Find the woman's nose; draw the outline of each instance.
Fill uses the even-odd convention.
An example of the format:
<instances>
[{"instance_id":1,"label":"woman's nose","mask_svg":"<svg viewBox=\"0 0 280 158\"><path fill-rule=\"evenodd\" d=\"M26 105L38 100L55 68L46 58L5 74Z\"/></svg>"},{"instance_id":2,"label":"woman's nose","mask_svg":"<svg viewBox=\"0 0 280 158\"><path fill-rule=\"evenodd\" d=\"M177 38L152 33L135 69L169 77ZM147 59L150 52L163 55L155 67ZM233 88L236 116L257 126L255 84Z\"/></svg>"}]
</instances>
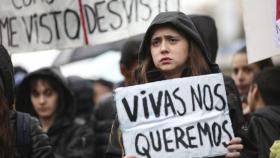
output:
<instances>
[{"instance_id":1,"label":"woman's nose","mask_svg":"<svg viewBox=\"0 0 280 158\"><path fill-rule=\"evenodd\" d=\"M241 69L239 72L238 70L237 77L238 80L243 80L244 78L244 73Z\"/></svg>"},{"instance_id":2,"label":"woman's nose","mask_svg":"<svg viewBox=\"0 0 280 158\"><path fill-rule=\"evenodd\" d=\"M160 47L161 53L165 53L168 52L168 48L167 43L163 40Z\"/></svg>"},{"instance_id":3,"label":"woman's nose","mask_svg":"<svg viewBox=\"0 0 280 158\"><path fill-rule=\"evenodd\" d=\"M42 104L46 103L45 102L45 97L42 95L40 95L39 99L39 103Z\"/></svg>"}]
</instances>

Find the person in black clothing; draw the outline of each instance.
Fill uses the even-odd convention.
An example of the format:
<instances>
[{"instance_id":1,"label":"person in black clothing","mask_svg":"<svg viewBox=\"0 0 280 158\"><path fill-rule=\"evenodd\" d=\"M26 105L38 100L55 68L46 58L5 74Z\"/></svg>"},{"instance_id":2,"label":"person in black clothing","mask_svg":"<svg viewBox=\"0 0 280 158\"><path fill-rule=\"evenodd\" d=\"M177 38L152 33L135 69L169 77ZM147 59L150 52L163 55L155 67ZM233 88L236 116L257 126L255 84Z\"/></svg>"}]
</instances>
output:
<instances>
[{"instance_id":1,"label":"person in black clothing","mask_svg":"<svg viewBox=\"0 0 280 158\"><path fill-rule=\"evenodd\" d=\"M21 130L16 127L21 127L18 118L19 114L13 109L14 99L15 88L14 90L15 83L14 79L13 66L9 55L6 49L0 44L0 121L1 119L0 128L0 158L21 158L25 157L42 158L53 158L53 152L47 134L42 131L39 121L35 118L30 116L31 115L26 115L26 119L28 120L29 124L27 124L30 132L26 135L30 141L25 147L19 146L19 138L17 134ZM26 151L20 150L24 148ZM25 137L24 133L22 136Z\"/></svg>"},{"instance_id":2,"label":"person in black clothing","mask_svg":"<svg viewBox=\"0 0 280 158\"><path fill-rule=\"evenodd\" d=\"M93 90L93 94L94 94L93 96L94 106L100 105L99 104L103 97L107 95L108 94L109 94L113 91L114 85L112 82L104 79L99 79L97 80L93 80L92 84Z\"/></svg>"},{"instance_id":3,"label":"person in black clothing","mask_svg":"<svg viewBox=\"0 0 280 158\"><path fill-rule=\"evenodd\" d=\"M139 52L139 60L141 63L137 77L138 83L142 84L145 83L169 79L191 76L215 73L220 72L218 65L212 63L208 56L209 55L209 51L200 34L192 19L192 16L187 16L180 12L166 12L157 15L147 30ZM227 153L226 157L237 157L241 156L239 151L244 147L240 144L241 138L233 138L228 147L229 152ZM113 153L112 151L108 151L107 158L113 157L112 155L121 157L123 153ZM112 126L118 129L118 125L117 123ZM231 115L231 119L235 122L235 117ZM127 156L124 158L133 158L133 156ZM234 108L229 107L230 111ZM205 21L206 26L208 21Z\"/></svg>"},{"instance_id":4,"label":"person in black clothing","mask_svg":"<svg viewBox=\"0 0 280 158\"><path fill-rule=\"evenodd\" d=\"M31 73L24 79L19 87L17 99L16 104L16 108L20 111L27 112L34 116L38 117L43 127L43 130L47 133L54 148L54 153L56 158L94 158L94 136L93 131L90 127L73 123L75 112L74 98L72 92L68 88L64 79L61 75L59 69L43 68Z\"/></svg>"},{"instance_id":5,"label":"person in black clothing","mask_svg":"<svg viewBox=\"0 0 280 158\"><path fill-rule=\"evenodd\" d=\"M91 116L93 111L93 107L94 107L92 98L93 96L93 92L92 85L91 81L84 79L78 76L68 76L67 79L68 86L72 91L74 95L76 103L76 111L75 116L74 123L83 125L87 125L91 126L92 124Z\"/></svg>"},{"instance_id":6,"label":"person in black clothing","mask_svg":"<svg viewBox=\"0 0 280 158\"><path fill-rule=\"evenodd\" d=\"M248 98L248 104L252 113L252 115L249 123L248 132L248 136L251 141L257 146L256 153L258 154L258 158L268 158L269 156L270 148L275 140L280 138L280 88L279 84L280 78L280 66L275 67L266 69L257 74L254 78L250 87Z\"/></svg>"},{"instance_id":7,"label":"person in black clothing","mask_svg":"<svg viewBox=\"0 0 280 158\"><path fill-rule=\"evenodd\" d=\"M102 99L99 105L95 107L94 115L95 119L95 123L94 127L96 135L96 157L101 158L105 158L105 154L108 144L110 147L111 143L109 142L116 142L119 140L110 141L109 139L111 128L113 122L116 117L116 107L113 94L111 94ZM121 50L120 68L121 72L124 77L124 81L121 82L117 84L117 87L123 87L132 85L135 83L134 76L134 71L137 66L138 56L138 52L141 42L142 41L138 38L140 37L130 38L126 41ZM117 150L120 148L114 148L112 150ZM114 139L118 137L112 137Z\"/></svg>"}]
</instances>

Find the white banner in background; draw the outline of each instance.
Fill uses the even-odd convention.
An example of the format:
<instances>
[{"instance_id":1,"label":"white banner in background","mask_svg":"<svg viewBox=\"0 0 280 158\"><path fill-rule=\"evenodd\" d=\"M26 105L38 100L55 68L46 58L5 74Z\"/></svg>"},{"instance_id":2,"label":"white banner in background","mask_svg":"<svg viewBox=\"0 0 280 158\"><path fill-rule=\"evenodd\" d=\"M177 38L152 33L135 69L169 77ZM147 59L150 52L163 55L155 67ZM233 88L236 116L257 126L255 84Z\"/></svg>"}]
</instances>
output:
<instances>
[{"instance_id":1,"label":"white banner in background","mask_svg":"<svg viewBox=\"0 0 280 158\"><path fill-rule=\"evenodd\" d=\"M92 45L115 41L145 32L152 19L160 12L169 11L181 11L186 13L192 11L188 7L191 0L1 0L0 11L0 44L3 44L11 53L31 51L50 49L58 49L72 47L77 47L89 44Z\"/></svg>"},{"instance_id":2,"label":"white banner in background","mask_svg":"<svg viewBox=\"0 0 280 158\"><path fill-rule=\"evenodd\" d=\"M248 59L249 63L256 62L280 54L280 40L279 35L280 31L279 24L279 0L243 0L243 14L245 32L246 36L246 40L248 55Z\"/></svg>"},{"instance_id":3,"label":"white banner in background","mask_svg":"<svg viewBox=\"0 0 280 158\"><path fill-rule=\"evenodd\" d=\"M275 20L276 26L275 25L276 30L277 42L278 46L280 46L280 0L275 0L274 4L275 12L275 18L276 16Z\"/></svg>"},{"instance_id":4,"label":"white banner in background","mask_svg":"<svg viewBox=\"0 0 280 158\"><path fill-rule=\"evenodd\" d=\"M3 44L11 53L40 50L59 48L75 47L83 45L83 37L80 14L79 9L79 5L78 0L36 0L38 1L30 0L1 0L0 11L0 44Z\"/></svg>"},{"instance_id":5,"label":"white banner in background","mask_svg":"<svg viewBox=\"0 0 280 158\"><path fill-rule=\"evenodd\" d=\"M116 89L115 97L119 122L123 137L123 142L126 153L136 153L138 158L175 158L211 157L215 156L224 155L227 151L226 147L233 135L231 123L223 79L223 75L221 74L215 74L175 79Z\"/></svg>"}]
</instances>

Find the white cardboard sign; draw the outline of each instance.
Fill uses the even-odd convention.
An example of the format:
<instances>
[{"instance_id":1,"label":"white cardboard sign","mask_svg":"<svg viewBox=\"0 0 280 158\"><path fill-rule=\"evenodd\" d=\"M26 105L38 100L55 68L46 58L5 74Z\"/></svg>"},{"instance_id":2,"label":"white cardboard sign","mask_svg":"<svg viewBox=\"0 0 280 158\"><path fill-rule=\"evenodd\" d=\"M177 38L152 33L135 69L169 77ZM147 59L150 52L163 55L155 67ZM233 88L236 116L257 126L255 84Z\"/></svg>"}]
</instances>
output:
<instances>
[{"instance_id":1,"label":"white cardboard sign","mask_svg":"<svg viewBox=\"0 0 280 158\"><path fill-rule=\"evenodd\" d=\"M243 13L244 25L246 37L246 42L248 54L248 63L252 63L280 54L280 42L279 33L280 29L278 25L279 21L279 14L277 10L279 10L279 0L243 0Z\"/></svg>"},{"instance_id":2,"label":"white cardboard sign","mask_svg":"<svg viewBox=\"0 0 280 158\"><path fill-rule=\"evenodd\" d=\"M221 73L215 74L168 80L121 88L116 89L115 99L117 107L118 118L120 123L120 128L122 132L124 148L126 153L133 153L137 154L137 158L169 158L173 157L180 158L209 157L223 155L227 152L226 146L233 136L233 134L225 90L223 77Z\"/></svg>"}]
</instances>

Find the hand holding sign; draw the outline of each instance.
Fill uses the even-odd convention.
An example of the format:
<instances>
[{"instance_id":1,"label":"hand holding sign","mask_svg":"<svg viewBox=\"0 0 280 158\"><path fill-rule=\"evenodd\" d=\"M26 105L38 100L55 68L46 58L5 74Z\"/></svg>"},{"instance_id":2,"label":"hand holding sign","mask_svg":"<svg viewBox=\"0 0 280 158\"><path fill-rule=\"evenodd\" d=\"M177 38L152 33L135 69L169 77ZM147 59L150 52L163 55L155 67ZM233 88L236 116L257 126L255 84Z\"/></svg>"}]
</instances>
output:
<instances>
[{"instance_id":1,"label":"hand holding sign","mask_svg":"<svg viewBox=\"0 0 280 158\"><path fill-rule=\"evenodd\" d=\"M228 148L227 146L227 148L229 152L227 153L225 157L228 158L236 158L240 157L240 152L243 148L243 145L241 143L241 138L237 137L236 137L234 138L230 141Z\"/></svg>"}]
</instances>

